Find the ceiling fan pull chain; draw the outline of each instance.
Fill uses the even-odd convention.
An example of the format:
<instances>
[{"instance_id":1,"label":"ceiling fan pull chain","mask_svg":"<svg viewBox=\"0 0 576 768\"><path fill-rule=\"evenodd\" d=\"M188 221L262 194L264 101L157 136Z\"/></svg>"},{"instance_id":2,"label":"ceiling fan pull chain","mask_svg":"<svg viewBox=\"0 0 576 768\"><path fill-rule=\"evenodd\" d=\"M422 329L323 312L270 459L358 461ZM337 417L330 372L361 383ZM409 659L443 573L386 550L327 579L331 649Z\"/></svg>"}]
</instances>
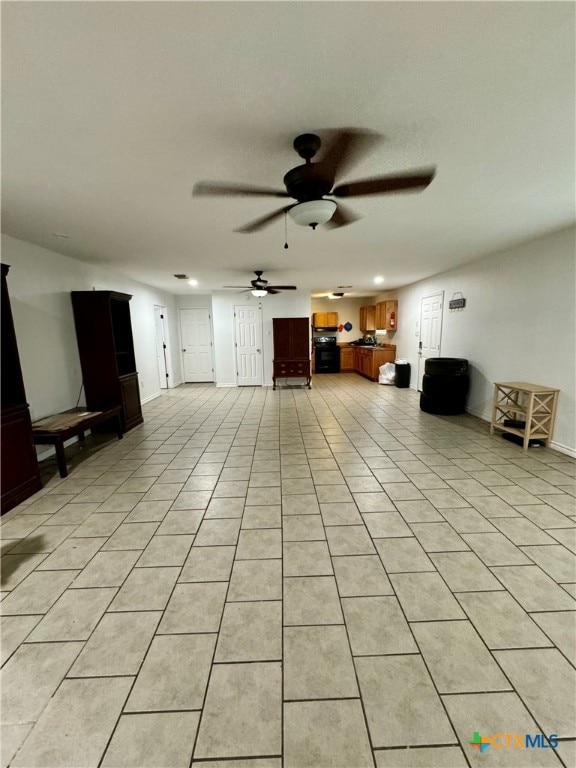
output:
<instances>
[{"instance_id":1,"label":"ceiling fan pull chain","mask_svg":"<svg viewBox=\"0 0 576 768\"><path fill-rule=\"evenodd\" d=\"M287 240L287 212L285 209L284 213L285 223L285 240L284 249L288 249L289 248Z\"/></svg>"}]
</instances>

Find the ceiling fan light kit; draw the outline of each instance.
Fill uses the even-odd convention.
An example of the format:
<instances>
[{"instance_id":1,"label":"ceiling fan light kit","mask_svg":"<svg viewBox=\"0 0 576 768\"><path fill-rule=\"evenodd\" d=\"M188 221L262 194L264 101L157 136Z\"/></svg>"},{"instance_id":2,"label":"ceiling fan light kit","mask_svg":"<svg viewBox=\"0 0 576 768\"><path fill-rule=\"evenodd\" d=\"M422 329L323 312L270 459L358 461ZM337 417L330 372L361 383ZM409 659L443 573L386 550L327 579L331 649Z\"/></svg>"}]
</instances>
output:
<instances>
[{"instance_id":1,"label":"ceiling fan light kit","mask_svg":"<svg viewBox=\"0 0 576 768\"><path fill-rule=\"evenodd\" d=\"M264 297L268 295L268 291L264 289L253 289L251 292L252 295L256 297Z\"/></svg>"},{"instance_id":2,"label":"ceiling fan light kit","mask_svg":"<svg viewBox=\"0 0 576 768\"><path fill-rule=\"evenodd\" d=\"M320 224L324 224L331 219L336 210L337 206L334 201L326 199L320 199L301 203L298 204L289 209L289 214L296 224L304 226L310 226L313 230Z\"/></svg>"}]
</instances>

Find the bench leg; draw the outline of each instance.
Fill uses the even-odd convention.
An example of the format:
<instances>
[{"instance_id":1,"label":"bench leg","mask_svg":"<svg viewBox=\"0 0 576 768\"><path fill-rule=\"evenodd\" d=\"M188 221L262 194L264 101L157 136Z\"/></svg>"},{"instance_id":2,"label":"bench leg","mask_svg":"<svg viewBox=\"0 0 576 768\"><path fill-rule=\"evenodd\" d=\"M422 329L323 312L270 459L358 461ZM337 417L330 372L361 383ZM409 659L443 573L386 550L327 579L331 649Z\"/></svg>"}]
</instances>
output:
<instances>
[{"instance_id":1,"label":"bench leg","mask_svg":"<svg viewBox=\"0 0 576 768\"><path fill-rule=\"evenodd\" d=\"M62 441L55 442L55 446L57 461L60 476L64 479L68 475L66 462L65 451L64 446Z\"/></svg>"},{"instance_id":2,"label":"bench leg","mask_svg":"<svg viewBox=\"0 0 576 768\"><path fill-rule=\"evenodd\" d=\"M117 436L119 440L123 439L123 433L122 420L120 414L118 414L116 418L117 418Z\"/></svg>"}]
</instances>

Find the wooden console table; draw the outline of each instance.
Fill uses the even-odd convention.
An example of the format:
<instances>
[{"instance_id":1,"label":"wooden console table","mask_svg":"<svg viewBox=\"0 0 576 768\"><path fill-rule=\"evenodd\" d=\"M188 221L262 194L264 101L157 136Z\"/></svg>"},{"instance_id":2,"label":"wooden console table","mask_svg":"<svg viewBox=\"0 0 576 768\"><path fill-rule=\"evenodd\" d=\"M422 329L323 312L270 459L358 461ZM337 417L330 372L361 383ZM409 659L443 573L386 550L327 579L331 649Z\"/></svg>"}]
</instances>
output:
<instances>
[{"instance_id":1,"label":"wooden console table","mask_svg":"<svg viewBox=\"0 0 576 768\"><path fill-rule=\"evenodd\" d=\"M80 441L84 441L84 432L102 423L115 421L115 426L113 430L117 433L118 439L123 439L123 431L120 405L101 411L91 412L81 408L73 408L53 416L42 419L32 424L32 432L34 443L54 445L55 449L60 476L64 478L68 475L64 447L64 442L73 437L77 436Z\"/></svg>"},{"instance_id":2,"label":"wooden console table","mask_svg":"<svg viewBox=\"0 0 576 768\"><path fill-rule=\"evenodd\" d=\"M500 382L495 385L490 435L496 429L516 435L523 439L523 449L527 450L530 440L543 440L547 447L552 439L559 389L522 382ZM505 421L523 422L524 426L513 426L505 425Z\"/></svg>"}]
</instances>

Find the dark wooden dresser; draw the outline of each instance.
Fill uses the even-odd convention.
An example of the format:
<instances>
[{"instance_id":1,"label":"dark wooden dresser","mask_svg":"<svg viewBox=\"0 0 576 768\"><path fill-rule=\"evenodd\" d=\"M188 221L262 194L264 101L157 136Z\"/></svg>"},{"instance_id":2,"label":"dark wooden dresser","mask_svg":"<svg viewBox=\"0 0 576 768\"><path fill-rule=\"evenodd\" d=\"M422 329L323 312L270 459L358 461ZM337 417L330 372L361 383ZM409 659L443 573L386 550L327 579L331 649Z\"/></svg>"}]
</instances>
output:
<instances>
[{"instance_id":1,"label":"dark wooden dresser","mask_svg":"<svg viewBox=\"0 0 576 768\"><path fill-rule=\"evenodd\" d=\"M311 375L310 370L310 320L306 317L299 318L273 318L273 327L274 356L273 361L273 389L276 389L276 379L301 378L306 379L306 384L310 390Z\"/></svg>"},{"instance_id":2,"label":"dark wooden dresser","mask_svg":"<svg viewBox=\"0 0 576 768\"><path fill-rule=\"evenodd\" d=\"M87 411L99 411L120 406L123 431L128 430L143 422L140 399L139 384L134 351L130 313L130 295L112 291L76 291L71 294L86 400Z\"/></svg>"},{"instance_id":3,"label":"dark wooden dresser","mask_svg":"<svg viewBox=\"0 0 576 768\"><path fill-rule=\"evenodd\" d=\"M36 451L33 443L31 422L23 380L7 284L8 265L1 264L1 514L5 513L42 488Z\"/></svg>"}]
</instances>

